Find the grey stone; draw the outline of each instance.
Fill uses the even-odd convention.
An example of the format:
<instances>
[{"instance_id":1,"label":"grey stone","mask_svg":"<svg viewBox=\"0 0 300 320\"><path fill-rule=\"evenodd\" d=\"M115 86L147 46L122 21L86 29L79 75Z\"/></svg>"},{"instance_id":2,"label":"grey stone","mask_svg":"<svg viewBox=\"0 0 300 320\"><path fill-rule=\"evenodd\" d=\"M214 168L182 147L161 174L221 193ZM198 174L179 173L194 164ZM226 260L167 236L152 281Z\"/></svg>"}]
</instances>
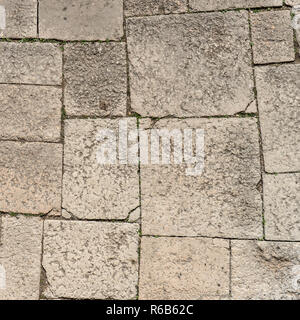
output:
<instances>
[{"instance_id":1,"label":"grey stone","mask_svg":"<svg viewBox=\"0 0 300 320\"><path fill-rule=\"evenodd\" d=\"M126 116L127 94L127 83L126 60L125 43L114 43L102 44L96 43L94 44L70 44L66 45L64 71L66 83L65 90L65 97L66 111L68 115L79 116L85 115L96 116Z\"/></svg>"},{"instance_id":2,"label":"grey stone","mask_svg":"<svg viewBox=\"0 0 300 320\"><path fill-rule=\"evenodd\" d=\"M177 165L173 162L169 165L141 164L142 219L142 232L146 235L197 236L252 238L258 238L262 236L262 206L261 195L257 189L257 185L261 178L260 168L258 131L256 119L244 118L237 118L233 119L200 119L178 120L163 119L155 123L154 128L178 129L195 128L204 129L205 153L204 171L198 176L186 176L187 163ZM150 121L141 120L140 128L147 128L151 127Z\"/></svg>"},{"instance_id":3,"label":"grey stone","mask_svg":"<svg viewBox=\"0 0 300 320\"><path fill-rule=\"evenodd\" d=\"M251 25L253 44L253 56L255 64L259 64L283 62L294 61L295 57L293 34L293 28L292 30L290 11L288 10L281 10L279 11L274 11L254 13L251 14Z\"/></svg>"},{"instance_id":4,"label":"grey stone","mask_svg":"<svg viewBox=\"0 0 300 320\"><path fill-rule=\"evenodd\" d=\"M107 40L105 39L116 40L121 39L123 35L123 0L79 0L75 1L69 0L39 0L39 31L40 37L45 38L68 40Z\"/></svg>"},{"instance_id":5,"label":"grey stone","mask_svg":"<svg viewBox=\"0 0 300 320\"><path fill-rule=\"evenodd\" d=\"M135 299L137 294L138 274L138 249L139 239L138 232L139 224L94 222L55 221L45 220L43 266L46 272L48 286L43 293L46 297L55 298L98 299Z\"/></svg>"},{"instance_id":6,"label":"grey stone","mask_svg":"<svg viewBox=\"0 0 300 320\"><path fill-rule=\"evenodd\" d=\"M45 214L51 211L61 212L61 191L62 169L62 146L58 144L48 143L33 143L7 142L0 142L0 211L9 212L39 214Z\"/></svg>"},{"instance_id":7,"label":"grey stone","mask_svg":"<svg viewBox=\"0 0 300 320\"><path fill-rule=\"evenodd\" d=\"M291 65L286 65L258 67L255 69L260 118L265 166L266 172L288 172L300 170L300 128L299 124L300 118L300 112L299 108L300 102L300 65L295 64Z\"/></svg>"},{"instance_id":8,"label":"grey stone","mask_svg":"<svg viewBox=\"0 0 300 320\"><path fill-rule=\"evenodd\" d=\"M0 76L0 83L18 83L33 84L56 85L61 85L62 77L62 53L58 45L49 43L24 43L2 42L0 44L0 54L1 58L0 63L0 67L1 71Z\"/></svg>"},{"instance_id":9,"label":"grey stone","mask_svg":"<svg viewBox=\"0 0 300 320\"><path fill-rule=\"evenodd\" d=\"M65 121L64 173L63 186L63 208L78 218L83 219L126 219L131 211L139 206L139 188L138 165L130 164L126 165L120 164L102 164L97 162L97 155L102 144L101 141L97 141L97 136L101 129L118 129L119 120L98 119L96 120L74 120ZM129 129L136 129L136 118L129 118L128 123Z\"/></svg>"},{"instance_id":10,"label":"grey stone","mask_svg":"<svg viewBox=\"0 0 300 320\"><path fill-rule=\"evenodd\" d=\"M268 300L283 300L292 299L299 300L300 296L299 285L300 253L300 243L267 242L263 241L232 241L232 295L233 299Z\"/></svg>"},{"instance_id":11,"label":"grey stone","mask_svg":"<svg viewBox=\"0 0 300 320\"><path fill-rule=\"evenodd\" d=\"M174 15L133 18L128 18L128 45L130 66L131 107L133 111L145 116L155 116L160 117L169 115L180 116L202 116L232 114L243 111L254 100L249 33L248 16L246 11L236 12Z\"/></svg>"},{"instance_id":12,"label":"grey stone","mask_svg":"<svg viewBox=\"0 0 300 320\"><path fill-rule=\"evenodd\" d=\"M43 223L41 218L37 217L28 217L20 216L14 217L6 215L0 215L1 229L0 258L0 269L5 268L5 286L0 286L0 300L39 300L39 291L41 268L42 238L42 229Z\"/></svg>"},{"instance_id":13,"label":"grey stone","mask_svg":"<svg viewBox=\"0 0 300 320\"><path fill-rule=\"evenodd\" d=\"M3 6L5 10L5 29L0 29L0 38L36 38L37 34L37 0L0 0L0 6Z\"/></svg>"},{"instance_id":14,"label":"grey stone","mask_svg":"<svg viewBox=\"0 0 300 320\"><path fill-rule=\"evenodd\" d=\"M28 141L52 141L57 142L60 140L61 128L61 100L62 94L59 88L50 87L19 85L0 85L0 95L1 99L0 112L0 139L24 139Z\"/></svg>"},{"instance_id":15,"label":"grey stone","mask_svg":"<svg viewBox=\"0 0 300 320\"><path fill-rule=\"evenodd\" d=\"M179 238L157 238L143 237L141 247L140 295L140 299L169 300L203 299L203 296L220 296L229 294L229 241L225 240L215 239Z\"/></svg>"},{"instance_id":16,"label":"grey stone","mask_svg":"<svg viewBox=\"0 0 300 320\"><path fill-rule=\"evenodd\" d=\"M125 8L125 16L138 16L149 15L160 14L179 13L187 11L187 0L124 0Z\"/></svg>"},{"instance_id":17,"label":"grey stone","mask_svg":"<svg viewBox=\"0 0 300 320\"><path fill-rule=\"evenodd\" d=\"M264 177L264 189L265 225L266 239L275 240L279 240L300 241L300 173L294 174L266 175Z\"/></svg>"},{"instance_id":18,"label":"grey stone","mask_svg":"<svg viewBox=\"0 0 300 320\"><path fill-rule=\"evenodd\" d=\"M189 0L189 6L192 12L193 11L208 11L228 9L241 8L252 8L263 7L282 6L282 0Z\"/></svg>"}]
</instances>

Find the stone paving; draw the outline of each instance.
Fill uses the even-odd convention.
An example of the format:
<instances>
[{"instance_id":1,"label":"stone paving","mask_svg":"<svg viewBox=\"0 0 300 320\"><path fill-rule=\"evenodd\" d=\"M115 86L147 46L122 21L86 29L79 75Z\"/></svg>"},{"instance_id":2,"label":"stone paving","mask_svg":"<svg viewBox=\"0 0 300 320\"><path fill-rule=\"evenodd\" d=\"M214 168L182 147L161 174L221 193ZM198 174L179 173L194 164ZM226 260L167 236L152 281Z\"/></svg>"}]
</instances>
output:
<instances>
[{"instance_id":1,"label":"stone paving","mask_svg":"<svg viewBox=\"0 0 300 320\"><path fill-rule=\"evenodd\" d=\"M297 18L291 7L300 4L299 0L97 0L25 0L0 0L0 31L0 299L198 299L202 300L259 299L300 299L300 81L299 30L293 30L291 21ZM204 166L200 175L188 175L188 164L176 162L183 150L176 150L176 137L170 138L170 150L174 151L170 165L158 156L158 162L149 163L142 161L156 154L153 148L143 153L143 146L154 143L147 132L181 132L196 129L204 133ZM121 137L120 120L126 121L128 133L128 153L114 137L102 139L103 128L118 131ZM103 142L117 153L110 153L112 163L100 163L99 148ZM195 151L198 145L193 142L191 148ZM167 146L161 145L162 154Z\"/></svg>"}]
</instances>

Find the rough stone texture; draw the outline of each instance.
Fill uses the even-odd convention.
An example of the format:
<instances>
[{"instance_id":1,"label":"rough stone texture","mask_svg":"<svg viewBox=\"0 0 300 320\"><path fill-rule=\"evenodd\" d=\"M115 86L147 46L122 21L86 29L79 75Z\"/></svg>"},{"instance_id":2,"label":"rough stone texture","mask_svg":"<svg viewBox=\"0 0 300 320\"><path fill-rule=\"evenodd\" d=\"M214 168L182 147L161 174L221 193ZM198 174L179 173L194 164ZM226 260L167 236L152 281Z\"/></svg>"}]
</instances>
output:
<instances>
[{"instance_id":1,"label":"rough stone texture","mask_svg":"<svg viewBox=\"0 0 300 320\"><path fill-rule=\"evenodd\" d=\"M0 28L0 37L3 38L35 38L37 35L37 0L0 0L0 6L3 6L5 9L5 14L6 26L4 30Z\"/></svg>"},{"instance_id":2,"label":"rough stone texture","mask_svg":"<svg viewBox=\"0 0 300 320\"><path fill-rule=\"evenodd\" d=\"M5 268L6 274L6 288L2 289L0 287L0 300L37 300L39 296L40 273L42 244L42 220L37 217L27 217L21 216L15 217L0 215L0 220L2 220L1 227L0 260L0 265Z\"/></svg>"},{"instance_id":3,"label":"rough stone texture","mask_svg":"<svg viewBox=\"0 0 300 320\"><path fill-rule=\"evenodd\" d=\"M48 286L44 293L48 297L61 298L94 299L135 299L137 292L136 287L138 283L138 247L139 239L138 234L139 224L114 223L92 222L51 221L47 220L45 224L44 245L43 266L46 272L48 282Z\"/></svg>"},{"instance_id":4,"label":"rough stone texture","mask_svg":"<svg viewBox=\"0 0 300 320\"><path fill-rule=\"evenodd\" d=\"M192 12L193 11L208 11L228 9L239 8L250 8L263 7L282 6L282 0L189 0L189 6Z\"/></svg>"},{"instance_id":5,"label":"rough stone texture","mask_svg":"<svg viewBox=\"0 0 300 320\"><path fill-rule=\"evenodd\" d=\"M168 299L172 300L199 299L203 296L219 296L229 294L229 242L225 240L213 239L179 238L153 238L143 237L141 246L140 295L140 299L153 299L164 300Z\"/></svg>"},{"instance_id":6,"label":"rough stone texture","mask_svg":"<svg viewBox=\"0 0 300 320\"><path fill-rule=\"evenodd\" d=\"M300 241L300 173L294 174L266 175L264 177L264 202L265 212L264 214L266 222L265 226L266 234L266 239L275 240L283 240Z\"/></svg>"},{"instance_id":7,"label":"rough stone texture","mask_svg":"<svg viewBox=\"0 0 300 320\"><path fill-rule=\"evenodd\" d=\"M294 6L291 12L294 15L292 21L292 26L295 31L296 36L296 40L298 43L298 48L300 45L300 1L298 1L298 5ZM297 47L298 55L300 55L299 47L298 49Z\"/></svg>"},{"instance_id":8,"label":"rough stone texture","mask_svg":"<svg viewBox=\"0 0 300 320\"><path fill-rule=\"evenodd\" d=\"M285 4L288 5L292 6L300 4L300 0L285 0Z\"/></svg>"},{"instance_id":9,"label":"rough stone texture","mask_svg":"<svg viewBox=\"0 0 300 320\"><path fill-rule=\"evenodd\" d=\"M97 141L97 135L101 129L113 129L118 130L119 120L108 120L103 119L93 120L87 120L69 120L65 122L64 176L63 191L63 208L70 212L75 216L82 219L126 219L130 211L139 206L139 188L138 165L125 165L119 164L105 165L97 162L97 155L102 145L101 141ZM127 120L129 129L136 129L136 119L132 118Z\"/></svg>"},{"instance_id":10,"label":"rough stone texture","mask_svg":"<svg viewBox=\"0 0 300 320\"><path fill-rule=\"evenodd\" d=\"M187 164L175 165L141 165L141 173L143 234L147 235L200 236L251 238L257 238L262 236L262 209L261 196L256 187L260 180L259 140L256 119L240 118L238 119L219 119L161 120L155 124L154 128L180 129L191 128L197 128L204 129L205 152L205 163L202 175L196 176L187 176L185 171ZM151 126L145 120L141 120L141 128L147 128Z\"/></svg>"},{"instance_id":11,"label":"rough stone texture","mask_svg":"<svg viewBox=\"0 0 300 320\"><path fill-rule=\"evenodd\" d=\"M160 14L179 13L187 11L187 0L124 0L125 8L125 16L136 16L149 15Z\"/></svg>"},{"instance_id":12,"label":"rough stone texture","mask_svg":"<svg viewBox=\"0 0 300 320\"><path fill-rule=\"evenodd\" d=\"M251 14L251 24L253 47L253 56L255 64L266 64L264 63L295 61L295 56L293 34L293 30L291 24L290 10L284 10L282 11L274 11L254 13Z\"/></svg>"},{"instance_id":13,"label":"rough stone texture","mask_svg":"<svg viewBox=\"0 0 300 320\"><path fill-rule=\"evenodd\" d=\"M232 241L232 295L233 299L257 299L261 300L298 299L300 298L299 277L300 255L300 243L265 242L259 241ZM298 278L298 287L296 282Z\"/></svg>"},{"instance_id":14,"label":"rough stone texture","mask_svg":"<svg viewBox=\"0 0 300 320\"><path fill-rule=\"evenodd\" d=\"M260 114L260 121L262 133L263 148L265 163L265 170L268 172L288 172L300 170L300 128L299 124L300 118L300 80L299 76L300 72L300 65L295 64L291 65L268 66L256 68L256 78L258 98L258 106Z\"/></svg>"},{"instance_id":15,"label":"rough stone texture","mask_svg":"<svg viewBox=\"0 0 300 320\"><path fill-rule=\"evenodd\" d=\"M61 204L62 157L62 149L61 145L49 143L31 143L9 142L0 142L0 211L9 212L39 214L45 214L51 211L60 212Z\"/></svg>"},{"instance_id":16,"label":"rough stone texture","mask_svg":"<svg viewBox=\"0 0 300 320\"><path fill-rule=\"evenodd\" d=\"M37 84L60 85L62 80L62 53L58 45L49 43L22 43L0 42L0 54L1 58L0 63L0 67L1 71L0 76L0 83L18 83Z\"/></svg>"},{"instance_id":17,"label":"rough stone texture","mask_svg":"<svg viewBox=\"0 0 300 320\"><path fill-rule=\"evenodd\" d=\"M123 0L79 0L75 1L71 0L39 0L39 31L40 37L45 38L68 40L107 40L105 39L116 40L122 38L123 34Z\"/></svg>"},{"instance_id":18,"label":"rough stone texture","mask_svg":"<svg viewBox=\"0 0 300 320\"><path fill-rule=\"evenodd\" d=\"M128 44L130 67L131 104L133 111L145 116L164 116L168 115L185 116L200 116L232 114L243 111L254 99L249 34L248 15L246 11L236 12L193 14L161 16L128 19Z\"/></svg>"},{"instance_id":19,"label":"rough stone texture","mask_svg":"<svg viewBox=\"0 0 300 320\"><path fill-rule=\"evenodd\" d=\"M0 107L0 139L25 139L29 141L59 141L61 132L61 98L62 96L61 89L52 87L31 86L19 85L0 85L0 97L1 102Z\"/></svg>"},{"instance_id":20,"label":"rough stone texture","mask_svg":"<svg viewBox=\"0 0 300 320\"><path fill-rule=\"evenodd\" d=\"M126 61L125 44L121 43L115 43L101 44L97 43L95 44L67 44L65 50L65 64L64 69L66 83L65 90L65 97L66 111L68 115L113 116L126 116L127 92L127 80Z\"/></svg>"}]
</instances>

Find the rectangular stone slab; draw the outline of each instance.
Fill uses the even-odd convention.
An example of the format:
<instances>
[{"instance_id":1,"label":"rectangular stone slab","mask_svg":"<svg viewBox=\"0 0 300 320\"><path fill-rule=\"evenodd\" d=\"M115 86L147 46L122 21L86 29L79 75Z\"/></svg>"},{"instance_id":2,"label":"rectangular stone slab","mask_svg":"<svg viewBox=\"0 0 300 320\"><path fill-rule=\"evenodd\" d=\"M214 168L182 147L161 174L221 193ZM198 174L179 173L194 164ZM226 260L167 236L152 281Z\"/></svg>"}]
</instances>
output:
<instances>
[{"instance_id":1,"label":"rectangular stone slab","mask_svg":"<svg viewBox=\"0 0 300 320\"><path fill-rule=\"evenodd\" d=\"M1 271L5 270L6 285L4 289L0 288L0 300L39 300L39 292L41 268L42 241L43 223L42 219L38 217L26 217L19 215L16 217L0 214L1 235L0 250L0 263Z\"/></svg>"},{"instance_id":2,"label":"rectangular stone slab","mask_svg":"<svg viewBox=\"0 0 300 320\"><path fill-rule=\"evenodd\" d=\"M253 58L255 64L263 64L270 63L289 62L295 60L295 55L293 33L291 22L291 15L290 10L280 10L278 11L272 11L255 13L251 13L251 28L253 47Z\"/></svg>"},{"instance_id":3,"label":"rectangular stone slab","mask_svg":"<svg viewBox=\"0 0 300 320\"><path fill-rule=\"evenodd\" d=\"M51 298L100 299L135 299L137 294L138 276L138 249L139 239L138 232L139 224L119 223L74 221L57 221L46 220L44 230L44 252L42 264L46 272L48 285L43 292L46 297Z\"/></svg>"},{"instance_id":4,"label":"rectangular stone slab","mask_svg":"<svg viewBox=\"0 0 300 320\"><path fill-rule=\"evenodd\" d=\"M0 0L0 6L5 7L5 29L0 30L0 38L37 38L37 0Z\"/></svg>"},{"instance_id":5,"label":"rectangular stone slab","mask_svg":"<svg viewBox=\"0 0 300 320\"><path fill-rule=\"evenodd\" d=\"M65 88L65 105L67 115L76 116L126 116L127 100L127 81L126 58L125 43L92 43L79 44L66 44L64 53L65 61L64 66Z\"/></svg>"},{"instance_id":6,"label":"rectangular stone slab","mask_svg":"<svg viewBox=\"0 0 300 320\"><path fill-rule=\"evenodd\" d=\"M61 134L61 111L62 105L61 100L63 91L59 88L25 85L0 85L0 138L5 140L10 139L24 139L28 141L48 141L59 142Z\"/></svg>"},{"instance_id":7,"label":"rectangular stone slab","mask_svg":"<svg viewBox=\"0 0 300 320\"><path fill-rule=\"evenodd\" d=\"M58 45L50 43L24 43L0 42L0 54L1 58L0 63L0 67L1 71L0 76L0 83L36 84L51 85L61 85L62 79L62 53L61 49Z\"/></svg>"},{"instance_id":8,"label":"rectangular stone slab","mask_svg":"<svg viewBox=\"0 0 300 320\"><path fill-rule=\"evenodd\" d=\"M194 116L231 115L245 110L254 99L253 89L254 85L252 73L248 15L246 11L225 12L158 16L127 19L127 33L130 71L131 107L133 111L143 116L161 117L170 115L179 117Z\"/></svg>"},{"instance_id":9,"label":"rectangular stone slab","mask_svg":"<svg viewBox=\"0 0 300 320\"><path fill-rule=\"evenodd\" d=\"M40 37L45 38L67 40L120 40L123 35L123 0L99 0L95 1L85 0L78 0L74 1L66 0L39 0L39 31Z\"/></svg>"},{"instance_id":10,"label":"rectangular stone slab","mask_svg":"<svg viewBox=\"0 0 300 320\"><path fill-rule=\"evenodd\" d=\"M188 176L186 172L187 164L151 164L141 164L142 225L142 232L146 235L185 236L196 236L250 238L258 238L262 236L262 204L261 195L257 187L261 179L259 148L259 141L257 123L256 118L237 118L235 119L187 119L183 120L173 119L163 119L152 125L156 129L165 128L169 130L192 128L204 129L204 148L205 160L202 174L195 176ZM141 128L152 128L151 121L142 119L140 123Z\"/></svg>"},{"instance_id":11,"label":"rectangular stone slab","mask_svg":"<svg viewBox=\"0 0 300 320\"><path fill-rule=\"evenodd\" d=\"M48 143L27 143L3 141L0 144L0 211L8 212L38 214L45 214L51 212L53 214L59 214L61 210L61 192L62 170L62 147L60 144Z\"/></svg>"},{"instance_id":12,"label":"rectangular stone slab","mask_svg":"<svg viewBox=\"0 0 300 320\"><path fill-rule=\"evenodd\" d=\"M266 239L271 240L300 241L300 173L295 174L290 174L268 175L264 175L264 209Z\"/></svg>"},{"instance_id":13,"label":"rectangular stone slab","mask_svg":"<svg viewBox=\"0 0 300 320\"><path fill-rule=\"evenodd\" d=\"M300 64L281 65L258 67L255 69L257 89L259 116L262 134L262 138L265 168L266 172L287 172L300 171L300 125L299 127L300 115L299 109L300 101L300 81L299 83L300 68Z\"/></svg>"},{"instance_id":14,"label":"rectangular stone slab","mask_svg":"<svg viewBox=\"0 0 300 320\"><path fill-rule=\"evenodd\" d=\"M140 297L140 299L168 300L203 299L229 295L229 241L217 239L177 238L163 238L143 237L141 245Z\"/></svg>"},{"instance_id":15,"label":"rectangular stone slab","mask_svg":"<svg viewBox=\"0 0 300 320\"><path fill-rule=\"evenodd\" d=\"M299 300L300 296L299 291L300 249L300 243L284 242L248 241L232 241L232 299L250 300Z\"/></svg>"},{"instance_id":16,"label":"rectangular stone slab","mask_svg":"<svg viewBox=\"0 0 300 320\"><path fill-rule=\"evenodd\" d=\"M65 122L64 174L63 183L63 208L78 218L83 219L126 219L130 211L131 211L139 206L139 187L138 164L102 164L97 161L97 156L102 145L102 142L96 141L101 129L115 130L118 135L119 119L99 119L95 120L89 119L72 119ZM128 129L137 129L137 124L135 118L128 118Z\"/></svg>"}]
</instances>

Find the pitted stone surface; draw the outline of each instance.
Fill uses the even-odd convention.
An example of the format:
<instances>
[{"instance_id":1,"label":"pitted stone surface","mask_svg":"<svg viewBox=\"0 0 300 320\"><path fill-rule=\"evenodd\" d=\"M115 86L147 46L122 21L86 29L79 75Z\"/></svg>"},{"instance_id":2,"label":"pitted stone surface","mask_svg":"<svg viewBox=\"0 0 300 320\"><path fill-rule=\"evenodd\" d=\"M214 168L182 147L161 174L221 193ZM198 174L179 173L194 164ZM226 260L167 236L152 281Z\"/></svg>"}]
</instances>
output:
<instances>
[{"instance_id":1,"label":"pitted stone surface","mask_svg":"<svg viewBox=\"0 0 300 320\"><path fill-rule=\"evenodd\" d=\"M50 141L59 142L61 133L61 110L62 106L61 101L62 93L60 88L22 85L0 85L0 95L1 99L0 110L0 139L24 139L28 141Z\"/></svg>"},{"instance_id":2,"label":"pitted stone surface","mask_svg":"<svg viewBox=\"0 0 300 320\"><path fill-rule=\"evenodd\" d=\"M300 173L296 174L264 175L264 204L265 210L264 214L265 218L265 225L266 239L271 240L281 240L300 241Z\"/></svg>"},{"instance_id":3,"label":"pitted stone surface","mask_svg":"<svg viewBox=\"0 0 300 320\"><path fill-rule=\"evenodd\" d=\"M67 44L65 50L65 60L64 71L66 84L65 87L65 97L66 111L68 115L74 115L78 116L82 115L97 116L126 116L127 92L127 81L125 44L121 43L96 43L94 44Z\"/></svg>"},{"instance_id":4,"label":"pitted stone surface","mask_svg":"<svg viewBox=\"0 0 300 320\"><path fill-rule=\"evenodd\" d=\"M37 0L0 0L0 6L5 7L5 29L0 29L0 37L7 38L35 38L37 35Z\"/></svg>"},{"instance_id":5,"label":"pitted stone surface","mask_svg":"<svg viewBox=\"0 0 300 320\"><path fill-rule=\"evenodd\" d=\"M0 215L1 229L0 258L0 266L4 267L6 275L6 288L0 288L0 300L35 300L39 299L40 272L42 247L42 220L38 217L27 217L21 216L13 217L6 215Z\"/></svg>"},{"instance_id":6,"label":"pitted stone surface","mask_svg":"<svg viewBox=\"0 0 300 320\"><path fill-rule=\"evenodd\" d=\"M161 238L143 237L141 246L140 299L155 299L164 300L169 299L173 300L200 299L204 296L219 296L229 294L229 244L228 240L210 239L182 238Z\"/></svg>"},{"instance_id":7,"label":"pitted stone surface","mask_svg":"<svg viewBox=\"0 0 300 320\"><path fill-rule=\"evenodd\" d=\"M45 38L67 40L118 40L122 38L123 34L123 0L79 0L75 1L71 0L39 0L39 32L41 38Z\"/></svg>"},{"instance_id":8,"label":"pitted stone surface","mask_svg":"<svg viewBox=\"0 0 300 320\"><path fill-rule=\"evenodd\" d=\"M237 12L194 14L160 16L128 19L128 45L130 66L131 107L133 111L145 116L155 116L159 117L168 115L183 116L200 116L234 114L244 110L254 100L249 33L248 16L246 11Z\"/></svg>"},{"instance_id":9,"label":"pitted stone surface","mask_svg":"<svg viewBox=\"0 0 300 320\"><path fill-rule=\"evenodd\" d=\"M295 61L295 56L293 34L290 11L288 10L278 11L274 11L254 13L251 14L251 24L253 47L253 56L255 64L260 64L282 62Z\"/></svg>"},{"instance_id":10,"label":"pitted stone surface","mask_svg":"<svg viewBox=\"0 0 300 320\"><path fill-rule=\"evenodd\" d=\"M61 208L61 191L62 169L62 146L58 144L46 143L33 143L7 142L0 142L0 211L9 212L39 214L45 214L51 211L60 212Z\"/></svg>"},{"instance_id":11,"label":"pitted stone surface","mask_svg":"<svg viewBox=\"0 0 300 320\"><path fill-rule=\"evenodd\" d=\"M63 208L70 212L75 216L81 219L126 219L130 211L131 211L139 206L139 188L138 165L128 165L118 164L106 165L102 164L97 161L97 155L102 143L97 141L97 136L101 129L110 129L118 131L119 119L111 120L106 119L90 120L66 120L65 125L64 174L63 183ZM128 129L137 129L136 118L129 118L128 123Z\"/></svg>"},{"instance_id":12,"label":"pitted stone surface","mask_svg":"<svg viewBox=\"0 0 300 320\"><path fill-rule=\"evenodd\" d=\"M47 220L45 224L43 266L46 272L48 285L44 293L47 297L58 298L95 299L135 299L137 294L138 274L138 245L139 241L138 232L139 224L97 222L51 221Z\"/></svg>"},{"instance_id":13,"label":"pitted stone surface","mask_svg":"<svg viewBox=\"0 0 300 320\"><path fill-rule=\"evenodd\" d=\"M241 8L252 8L263 7L282 6L282 0L189 0L189 6L192 11L208 11L228 9Z\"/></svg>"},{"instance_id":14,"label":"pitted stone surface","mask_svg":"<svg viewBox=\"0 0 300 320\"><path fill-rule=\"evenodd\" d=\"M262 134L263 149L265 164L265 170L268 172L291 172L300 170L300 128L299 124L300 118L300 112L299 108L300 102L300 65L295 64L291 65L267 66L256 68L256 77L258 100L258 104Z\"/></svg>"},{"instance_id":15,"label":"pitted stone surface","mask_svg":"<svg viewBox=\"0 0 300 320\"><path fill-rule=\"evenodd\" d=\"M300 246L300 243L266 242L264 241L232 241L232 295L233 299L239 299L278 300L295 299L299 300L300 296L299 285Z\"/></svg>"},{"instance_id":16,"label":"pitted stone surface","mask_svg":"<svg viewBox=\"0 0 300 320\"><path fill-rule=\"evenodd\" d=\"M150 235L195 236L230 237L247 238L252 237L257 238L262 236L262 209L261 196L256 187L260 180L259 140L256 119L241 118L237 119L219 119L159 120L153 128L179 129L192 128L204 129L205 149L204 147L205 159L204 170L201 176L186 176L186 164L176 165L141 165L142 219L143 234ZM150 128L150 123L146 120L141 120L140 124L141 128Z\"/></svg>"},{"instance_id":17,"label":"pitted stone surface","mask_svg":"<svg viewBox=\"0 0 300 320\"><path fill-rule=\"evenodd\" d=\"M0 42L0 54L1 58L0 63L0 70L1 68L0 79L0 83L17 83L34 84L57 85L61 85L62 77L62 52L58 45L49 43L24 43Z\"/></svg>"},{"instance_id":18,"label":"pitted stone surface","mask_svg":"<svg viewBox=\"0 0 300 320\"><path fill-rule=\"evenodd\" d=\"M187 0L124 0L125 8L125 16L140 16L147 15L160 14L179 13L187 11Z\"/></svg>"}]
</instances>

